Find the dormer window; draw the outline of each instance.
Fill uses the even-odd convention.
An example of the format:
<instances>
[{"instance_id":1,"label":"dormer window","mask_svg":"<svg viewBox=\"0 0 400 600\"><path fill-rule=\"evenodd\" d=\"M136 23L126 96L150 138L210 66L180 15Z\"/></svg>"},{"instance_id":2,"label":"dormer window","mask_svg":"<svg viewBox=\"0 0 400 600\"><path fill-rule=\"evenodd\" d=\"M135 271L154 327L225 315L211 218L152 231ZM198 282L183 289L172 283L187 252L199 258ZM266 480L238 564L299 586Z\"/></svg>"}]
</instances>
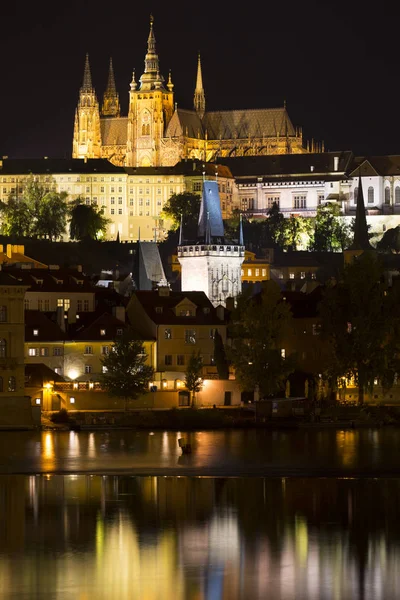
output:
<instances>
[{"instance_id":1,"label":"dormer window","mask_svg":"<svg viewBox=\"0 0 400 600\"><path fill-rule=\"evenodd\" d=\"M163 311L163 307L157 306L155 309L155 310L157 314L161 314Z\"/></svg>"},{"instance_id":2,"label":"dormer window","mask_svg":"<svg viewBox=\"0 0 400 600\"><path fill-rule=\"evenodd\" d=\"M210 312L210 308L208 307L204 307L203 309L203 313L205 314L209 314Z\"/></svg>"},{"instance_id":3,"label":"dormer window","mask_svg":"<svg viewBox=\"0 0 400 600\"><path fill-rule=\"evenodd\" d=\"M192 310L188 309L183 309L179 311L179 316L193 316L193 314Z\"/></svg>"},{"instance_id":4,"label":"dormer window","mask_svg":"<svg viewBox=\"0 0 400 600\"><path fill-rule=\"evenodd\" d=\"M39 334L39 330L37 329L33 329L33 334L34 336L38 336Z\"/></svg>"},{"instance_id":5,"label":"dormer window","mask_svg":"<svg viewBox=\"0 0 400 600\"><path fill-rule=\"evenodd\" d=\"M101 336L105 336L106 334L106 329L102 328L100 330L100 334Z\"/></svg>"}]
</instances>

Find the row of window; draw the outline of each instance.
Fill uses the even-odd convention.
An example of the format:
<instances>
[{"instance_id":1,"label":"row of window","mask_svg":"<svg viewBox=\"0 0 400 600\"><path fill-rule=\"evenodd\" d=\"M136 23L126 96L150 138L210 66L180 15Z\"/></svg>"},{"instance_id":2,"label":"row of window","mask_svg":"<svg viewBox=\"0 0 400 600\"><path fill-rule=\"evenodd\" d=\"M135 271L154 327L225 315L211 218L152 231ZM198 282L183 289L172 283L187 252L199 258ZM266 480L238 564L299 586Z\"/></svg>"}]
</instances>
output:
<instances>
[{"instance_id":1,"label":"row of window","mask_svg":"<svg viewBox=\"0 0 400 600\"><path fill-rule=\"evenodd\" d=\"M78 183L83 181L90 182L94 182L101 181L99 182L109 181L113 182L115 181L122 182L125 180L121 177L117 178L113 177L108 178L103 176L99 178L97 176L91 177L87 176L86 178L78 176L76 178L72 178L69 176L65 178L62 175L59 179L59 181L73 181ZM18 180L21 184L29 180L21 177L21 179L14 177L6 178L8 177L2 177L2 183L16 183ZM158 178L155 180L147 178L148 179L138 181L139 184L162 183L162 179ZM46 182L48 183L52 181L52 177L47 176L44 178L38 178L42 182ZM168 183L175 183L174 179L170 178Z\"/></svg>"},{"instance_id":2,"label":"row of window","mask_svg":"<svg viewBox=\"0 0 400 600\"><path fill-rule=\"evenodd\" d=\"M254 276L259 277L261 273L262 278L267 276L267 271L266 267L261 269L257 268L255 269L254 270ZM253 271L252 267L247 269L241 269L241 276L253 276Z\"/></svg>"},{"instance_id":3,"label":"row of window","mask_svg":"<svg viewBox=\"0 0 400 600\"><path fill-rule=\"evenodd\" d=\"M77 312L90 312L90 304L89 300L76 300L76 308ZM49 299L38 299L37 302L37 310L47 312L51 310L51 304ZM59 298L57 301L57 307L64 307L64 311L68 311L71 305L71 300ZM25 310L29 310L35 306L36 300L32 299L25 298L24 302L24 306ZM0 323L1 321L1 315L0 317Z\"/></svg>"},{"instance_id":4,"label":"row of window","mask_svg":"<svg viewBox=\"0 0 400 600\"><path fill-rule=\"evenodd\" d=\"M187 329L189 330L185 330L184 335L185 343L188 344L195 344L196 342L196 334L197 336L196 330L192 329ZM173 339L173 335L172 330L171 328L165 328L164 331L164 339ZM216 329L212 327L209 331L209 338L214 339L216 331Z\"/></svg>"},{"instance_id":5,"label":"row of window","mask_svg":"<svg viewBox=\"0 0 400 600\"><path fill-rule=\"evenodd\" d=\"M165 355L164 356L164 365L167 366L173 366L174 364L178 366L185 366L186 362L186 356L182 354L175 355L167 354ZM205 359L207 357L203 356L203 360L204 364L210 364L213 365L214 363L214 357L210 355L209 362L207 363Z\"/></svg>"}]
</instances>

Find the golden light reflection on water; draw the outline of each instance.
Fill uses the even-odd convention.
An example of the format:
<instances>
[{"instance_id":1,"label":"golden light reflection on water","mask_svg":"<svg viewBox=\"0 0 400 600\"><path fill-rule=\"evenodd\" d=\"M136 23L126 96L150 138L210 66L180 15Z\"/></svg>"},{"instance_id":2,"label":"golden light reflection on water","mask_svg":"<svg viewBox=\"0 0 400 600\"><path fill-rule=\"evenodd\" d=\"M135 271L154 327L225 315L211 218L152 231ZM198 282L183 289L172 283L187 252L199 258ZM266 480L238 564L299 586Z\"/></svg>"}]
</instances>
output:
<instances>
[{"instance_id":1,"label":"golden light reflection on water","mask_svg":"<svg viewBox=\"0 0 400 600\"><path fill-rule=\"evenodd\" d=\"M391 599L399 588L400 532L400 480L372 481L311 479L213 478L62 476L54 475L49 478L15 476L0 480L0 507L4 525L0 530L0 598L33 598L32 589L41 591L43 597L120 600L230 600L235 598L292 600L298 598L310 600L360 598L367 600ZM351 504L352 522L344 520Z\"/></svg>"},{"instance_id":2,"label":"golden light reflection on water","mask_svg":"<svg viewBox=\"0 0 400 600\"><path fill-rule=\"evenodd\" d=\"M353 430L349 430L338 430L336 434L336 444L338 456L340 463L343 467L354 467L357 456L357 445L356 447L357 432Z\"/></svg>"}]
</instances>

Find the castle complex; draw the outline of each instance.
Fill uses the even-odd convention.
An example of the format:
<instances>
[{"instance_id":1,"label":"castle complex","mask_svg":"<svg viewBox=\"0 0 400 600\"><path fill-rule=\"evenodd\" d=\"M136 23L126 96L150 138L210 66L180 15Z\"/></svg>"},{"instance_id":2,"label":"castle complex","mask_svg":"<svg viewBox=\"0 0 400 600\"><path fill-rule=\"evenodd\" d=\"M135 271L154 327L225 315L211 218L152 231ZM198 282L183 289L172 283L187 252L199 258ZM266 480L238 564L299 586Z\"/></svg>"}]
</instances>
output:
<instances>
[{"instance_id":1,"label":"castle complex","mask_svg":"<svg viewBox=\"0 0 400 600\"><path fill-rule=\"evenodd\" d=\"M167 83L161 74L156 48L153 21L151 17L144 71L137 83L134 71L130 86L128 116L121 116L119 96L116 90L112 61L110 61L109 77L101 108L92 82L88 54L85 61L84 76L75 117L72 158L106 158L116 165L130 167L150 167L173 166L183 159L198 159L204 161L214 161L222 157L280 154L294 154L323 151L323 146L313 144L306 149L303 145L302 129L294 127L285 108L233 110L207 112L200 57L198 57L197 73L193 110L179 109L174 100L174 86L169 72Z\"/></svg>"}]
</instances>

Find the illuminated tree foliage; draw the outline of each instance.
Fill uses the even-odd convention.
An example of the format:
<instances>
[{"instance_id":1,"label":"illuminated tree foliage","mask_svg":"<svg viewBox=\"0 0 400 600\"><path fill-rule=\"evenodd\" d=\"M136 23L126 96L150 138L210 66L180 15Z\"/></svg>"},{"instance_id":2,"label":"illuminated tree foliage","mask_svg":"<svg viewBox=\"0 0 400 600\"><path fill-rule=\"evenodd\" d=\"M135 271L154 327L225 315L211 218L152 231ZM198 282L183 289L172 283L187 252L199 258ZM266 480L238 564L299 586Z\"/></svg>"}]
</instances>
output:
<instances>
[{"instance_id":1,"label":"illuminated tree foliage","mask_svg":"<svg viewBox=\"0 0 400 600\"><path fill-rule=\"evenodd\" d=\"M10 236L21 237L58 239L65 233L67 217L69 212L66 192L56 193L54 182L49 182L45 185L30 177L20 194L10 194L7 202L0 205L3 222L3 233Z\"/></svg>"},{"instance_id":2,"label":"illuminated tree foliage","mask_svg":"<svg viewBox=\"0 0 400 600\"><path fill-rule=\"evenodd\" d=\"M128 330L121 338L117 339L112 347L112 351L107 355L102 358L102 363L106 370L101 377L101 383L103 388L112 396L124 398L125 404L125 410L127 410L128 400L133 400L149 391L149 384L154 374L154 368L147 364L146 365L147 355L144 350L143 341L134 339Z\"/></svg>"},{"instance_id":3,"label":"illuminated tree foliage","mask_svg":"<svg viewBox=\"0 0 400 600\"><path fill-rule=\"evenodd\" d=\"M193 408L195 405L195 394L199 392L202 388L203 384L202 376L203 360L200 351L196 352L193 352L189 359L187 366L185 378L185 385L191 394L191 404Z\"/></svg>"},{"instance_id":4,"label":"illuminated tree foliage","mask_svg":"<svg viewBox=\"0 0 400 600\"><path fill-rule=\"evenodd\" d=\"M338 379L342 377L354 377L359 387L358 401L361 405L364 401L365 392L371 392L375 380L379 380L384 389L390 389L394 382L396 373L400 373L400 300L398 286L387 287L380 258L375 252L364 252L345 267L338 281L327 285L320 307L320 313L322 320L322 332L331 350L331 360L326 374L330 380L333 388Z\"/></svg>"},{"instance_id":5,"label":"illuminated tree foliage","mask_svg":"<svg viewBox=\"0 0 400 600\"><path fill-rule=\"evenodd\" d=\"M337 204L327 203L324 205L319 205L317 209L317 214L314 220L314 230L311 236L310 250L327 252L338 251L342 251L350 246L352 239L352 230L351 225L345 223L340 216L340 208Z\"/></svg>"},{"instance_id":6,"label":"illuminated tree foliage","mask_svg":"<svg viewBox=\"0 0 400 600\"><path fill-rule=\"evenodd\" d=\"M96 206L84 204L82 199L78 199L74 204L71 210L70 215L71 218L69 227L71 240L72 239L81 241L87 239L97 240L105 236L107 231L107 227L111 220L107 218L104 215L103 209L98 209Z\"/></svg>"},{"instance_id":7,"label":"illuminated tree foliage","mask_svg":"<svg viewBox=\"0 0 400 600\"><path fill-rule=\"evenodd\" d=\"M200 195L194 193L184 192L185 193L173 194L165 204L162 213L162 217L172 221L172 229L175 230L179 228L182 214L183 228L192 230L197 224L198 220L201 200Z\"/></svg>"},{"instance_id":8,"label":"illuminated tree foliage","mask_svg":"<svg viewBox=\"0 0 400 600\"><path fill-rule=\"evenodd\" d=\"M262 397L271 396L282 390L288 377L294 370L294 357L283 357L281 340L285 330L290 324L292 317L291 310L283 298L278 285L271 281L267 281L263 285L262 292L252 297L250 290L243 293L237 298L237 305L232 314L232 324L230 328L230 335L232 339L232 345L228 350L228 356L235 370L236 377L242 390L251 392L257 389Z\"/></svg>"}]
</instances>

